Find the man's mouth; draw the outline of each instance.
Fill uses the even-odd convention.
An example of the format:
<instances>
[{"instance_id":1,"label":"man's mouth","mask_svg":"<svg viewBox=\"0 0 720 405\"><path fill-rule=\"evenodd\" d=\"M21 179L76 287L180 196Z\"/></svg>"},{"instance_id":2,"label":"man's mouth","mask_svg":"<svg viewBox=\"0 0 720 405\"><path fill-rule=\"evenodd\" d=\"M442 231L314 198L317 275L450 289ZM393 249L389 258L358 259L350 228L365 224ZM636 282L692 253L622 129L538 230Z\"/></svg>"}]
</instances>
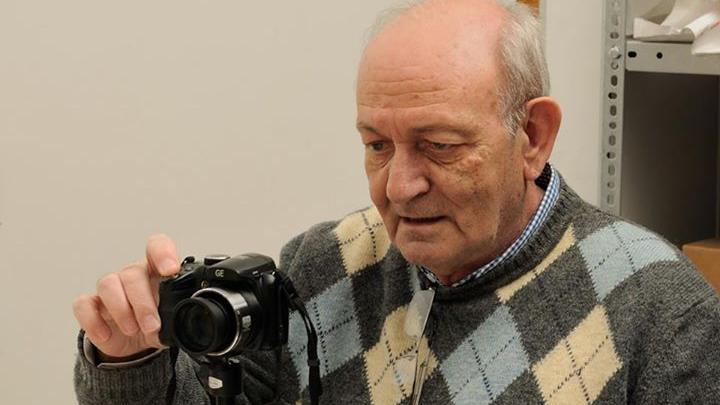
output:
<instances>
[{"instance_id":1,"label":"man's mouth","mask_svg":"<svg viewBox=\"0 0 720 405\"><path fill-rule=\"evenodd\" d=\"M444 219L444 216L426 217L404 217L400 216L401 220L407 224L416 225L427 225L436 223Z\"/></svg>"}]
</instances>

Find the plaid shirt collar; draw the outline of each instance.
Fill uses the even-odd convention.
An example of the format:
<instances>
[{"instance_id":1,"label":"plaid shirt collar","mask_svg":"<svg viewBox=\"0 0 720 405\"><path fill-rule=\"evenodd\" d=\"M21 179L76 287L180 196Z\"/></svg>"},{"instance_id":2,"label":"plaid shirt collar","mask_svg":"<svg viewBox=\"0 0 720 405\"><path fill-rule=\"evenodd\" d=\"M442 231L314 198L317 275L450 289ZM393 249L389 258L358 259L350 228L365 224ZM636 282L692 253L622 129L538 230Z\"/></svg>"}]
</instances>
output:
<instances>
[{"instance_id":1,"label":"plaid shirt collar","mask_svg":"<svg viewBox=\"0 0 720 405\"><path fill-rule=\"evenodd\" d=\"M491 261L452 285L449 287L457 287L474 280L508 260L524 247L529 240L543 224L557 201L559 196L560 183L559 178L554 168L548 163L545 167L542 174L535 182L546 191L538 208L520 236L500 255ZM433 272L422 266L416 266L433 284L440 285L441 283Z\"/></svg>"}]
</instances>

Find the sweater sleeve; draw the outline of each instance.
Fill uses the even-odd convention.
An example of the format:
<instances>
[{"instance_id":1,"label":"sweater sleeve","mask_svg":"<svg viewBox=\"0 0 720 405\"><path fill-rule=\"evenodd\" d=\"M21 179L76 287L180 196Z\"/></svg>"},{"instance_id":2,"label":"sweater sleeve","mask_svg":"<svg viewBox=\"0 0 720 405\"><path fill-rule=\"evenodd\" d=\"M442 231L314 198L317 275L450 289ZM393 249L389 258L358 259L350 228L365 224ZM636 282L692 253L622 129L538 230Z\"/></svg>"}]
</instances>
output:
<instances>
[{"instance_id":1,"label":"sweater sleeve","mask_svg":"<svg viewBox=\"0 0 720 405\"><path fill-rule=\"evenodd\" d=\"M716 294L699 300L667 325L665 330L657 330L663 334L662 344L649 354L649 359L639 377L633 403L645 404L720 403L720 300Z\"/></svg>"},{"instance_id":2,"label":"sweater sleeve","mask_svg":"<svg viewBox=\"0 0 720 405\"><path fill-rule=\"evenodd\" d=\"M153 404L208 404L209 401L202 386L196 376L196 363L183 353L172 350L166 350L150 360L133 367L115 368L100 368L89 362L82 352L82 333L79 339L79 348L74 371L75 391L79 405L102 404L122 404L126 405Z\"/></svg>"},{"instance_id":3,"label":"sweater sleeve","mask_svg":"<svg viewBox=\"0 0 720 405\"><path fill-rule=\"evenodd\" d=\"M171 349L164 351L155 357L138 365L119 368L100 368L89 362L81 351L77 356L75 370L75 390L79 405L102 404L121 404L125 405L154 404L194 405L211 403L202 382L208 379L207 371L183 352ZM254 352L238 357L243 367L243 394L235 400L240 404L266 404L274 401L276 382L276 368L274 354L270 352Z\"/></svg>"}]
</instances>

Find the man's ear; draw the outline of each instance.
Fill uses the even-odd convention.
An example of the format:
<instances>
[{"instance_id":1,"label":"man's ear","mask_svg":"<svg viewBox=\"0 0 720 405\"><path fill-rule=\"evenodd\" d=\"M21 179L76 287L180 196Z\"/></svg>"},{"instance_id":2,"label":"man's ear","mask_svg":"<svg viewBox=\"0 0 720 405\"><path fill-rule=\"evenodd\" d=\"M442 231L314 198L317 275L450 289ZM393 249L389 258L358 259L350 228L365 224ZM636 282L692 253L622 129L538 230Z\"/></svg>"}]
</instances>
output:
<instances>
[{"instance_id":1,"label":"man's ear","mask_svg":"<svg viewBox=\"0 0 720 405\"><path fill-rule=\"evenodd\" d=\"M527 181L533 181L539 177L547 161L549 160L560 125L562 117L562 112L557 102L549 97L541 97L530 100L526 105L526 118L523 123L523 133L517 134L528 136L522 152L524 161L524 175Z\"/></svg>"}]
</instances>

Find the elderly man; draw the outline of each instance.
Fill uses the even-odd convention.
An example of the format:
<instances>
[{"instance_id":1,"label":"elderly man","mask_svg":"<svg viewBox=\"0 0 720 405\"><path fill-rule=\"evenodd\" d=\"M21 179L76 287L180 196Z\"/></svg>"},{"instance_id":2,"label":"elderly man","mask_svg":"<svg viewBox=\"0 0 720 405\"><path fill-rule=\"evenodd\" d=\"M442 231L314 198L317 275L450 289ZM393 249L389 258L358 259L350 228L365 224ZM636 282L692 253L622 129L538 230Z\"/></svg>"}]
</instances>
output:
<instances>
[{"instance_id":1,"label":"elderly man","mask_svg":"<svg viewBox=\"0 0 720 405\"><path fill-rule=\"evenodd\" d=\"M367 47L359 69L357 92L357 124L366 152L365 166L374 207L356 212L339 221L320 224L289 242L281 253L281 266L293 277L319 332L320 369L325 389L323 403L583 404L588 403L720 403L720 307L717 296L676 249L645 229L598 211L578 198L548 162L561 119L560 107L547 96L548 81L537 21L524 6L494 0L428 0L403 10L383 25ZM75 385L80 403L207 403L196 365L185 353L160 348L155 297L159 277L179 271L174 244L165 236L155 236L147 244L147 260L100 279L96 294L77 298L74 311L82 329ZM244 353L246 399L253 403L306 401L308 393L305 335L299 317L292 315L290 343L279 364L270 353ZM424 312L413 296L432 300L426 326Z\"/></svg>"}]
</instances>

